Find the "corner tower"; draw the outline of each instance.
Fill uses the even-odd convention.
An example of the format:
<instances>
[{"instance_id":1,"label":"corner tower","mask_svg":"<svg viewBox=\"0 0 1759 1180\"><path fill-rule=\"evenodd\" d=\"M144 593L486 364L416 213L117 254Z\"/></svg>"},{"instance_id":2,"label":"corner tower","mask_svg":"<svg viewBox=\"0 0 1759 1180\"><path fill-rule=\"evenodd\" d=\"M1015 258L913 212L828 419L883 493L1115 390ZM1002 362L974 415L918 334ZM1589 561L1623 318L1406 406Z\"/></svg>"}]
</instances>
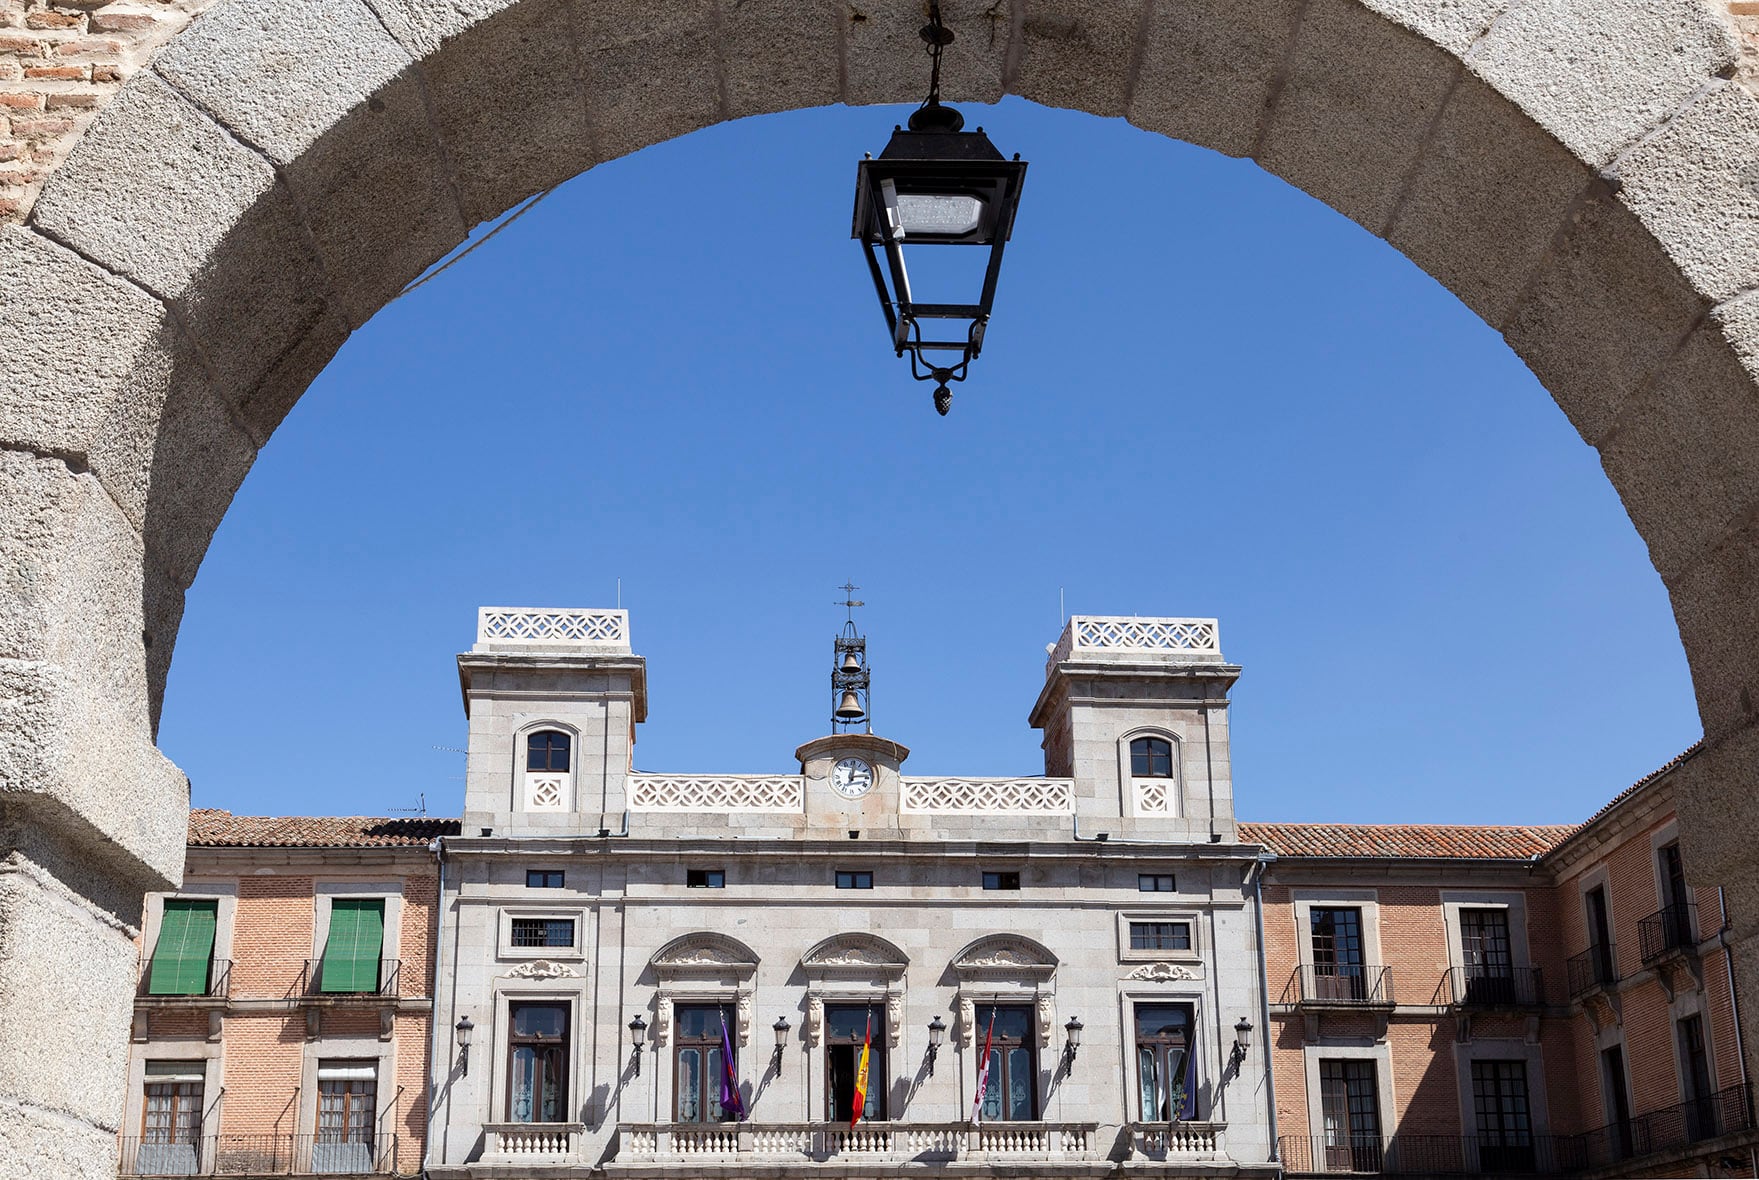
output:
<instances>
[{"instance_id":1,"label":"corner tower","mask_svg":"<svg viewBox=\"0 0 1759 1180\"><path fill-rule=\"evenodd\" d=\"M1043 734L1046 777L1073 778L1078 813L1142 821L1145 828L1202 842L1236 840L1229 755L1228 693L1242 670L1222 659L1216 619L1074 616L1048 654L1045 684L1029 719Z\"/></svg>"},{"instance_id":2,"label":"corner tower","mask_svg":"<svg viewBox=\"0 0 1759 1180\"><path fill-rule=\"evenodd\" d=\"M462 832L466 835L588 835L622 825L636 724L646 719L645 660L631 652L628 612L620 610L481 607L476 643L457 660L469 731L466 793Z\"/></svg>"}]
</instances>

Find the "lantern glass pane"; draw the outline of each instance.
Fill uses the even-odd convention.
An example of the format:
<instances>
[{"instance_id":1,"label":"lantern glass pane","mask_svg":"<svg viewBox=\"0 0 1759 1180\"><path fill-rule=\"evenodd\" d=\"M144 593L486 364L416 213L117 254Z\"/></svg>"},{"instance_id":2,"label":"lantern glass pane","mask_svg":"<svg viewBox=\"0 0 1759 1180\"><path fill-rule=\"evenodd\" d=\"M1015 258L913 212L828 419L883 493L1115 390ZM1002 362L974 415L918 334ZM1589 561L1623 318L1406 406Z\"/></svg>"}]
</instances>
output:
<instances>
[{"instance_id":1,"label":"lantern glass pane","mask_svg":"<svg viewBox=\"0 0 1759 1180\"><path fill-rule=\"evenodd\" d=\"M983 202L975 196L960 194L925 194L899 193L898 198L899 216L907 239L915 234L953 236L966 234L977 228L982 220Z\"/></svg>"}]
</instances>

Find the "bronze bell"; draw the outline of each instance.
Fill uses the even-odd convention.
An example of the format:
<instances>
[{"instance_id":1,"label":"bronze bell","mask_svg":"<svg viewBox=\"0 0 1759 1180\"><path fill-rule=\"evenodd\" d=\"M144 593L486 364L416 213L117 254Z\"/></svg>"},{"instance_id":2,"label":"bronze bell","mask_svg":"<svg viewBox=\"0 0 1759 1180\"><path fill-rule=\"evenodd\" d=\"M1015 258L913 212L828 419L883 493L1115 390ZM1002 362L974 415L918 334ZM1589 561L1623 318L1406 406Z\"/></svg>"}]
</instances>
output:
<instances>
[{"instance_id":1,"label":"bronze bell","mask_svg":"<svg viewBox=\"0 0 1759 1180\"><path fill-rule=\"evenodd\" d=\"M861 670L860 663L853 651L845 653L845 655L840 669L841 673L850 674L857 673Z\"/></svg>"},{"instance_id":2,"label":"bronze bell","mask_svg":"<svg viewBox=\"0 0 1759 1180\"><path fill-rule=\"evenodd\" d=\"M835 711L834 716L840 720L852 721L860 719L864 715L864 711L860 704L857 694L854 690L845 690L842 695L841 702Z\"/></svg>"}]
</instances>

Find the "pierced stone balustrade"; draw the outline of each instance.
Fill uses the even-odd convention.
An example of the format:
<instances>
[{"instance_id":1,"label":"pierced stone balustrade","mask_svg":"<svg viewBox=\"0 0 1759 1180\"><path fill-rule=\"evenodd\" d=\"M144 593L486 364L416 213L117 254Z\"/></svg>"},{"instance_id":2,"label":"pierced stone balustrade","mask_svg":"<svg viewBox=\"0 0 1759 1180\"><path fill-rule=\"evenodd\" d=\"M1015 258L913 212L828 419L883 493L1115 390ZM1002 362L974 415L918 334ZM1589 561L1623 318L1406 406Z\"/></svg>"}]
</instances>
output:
<instances>
[{"instance_id":1,"label":"pierced stone balustrade","mask_svg":"<svg viewBox=\"0 0 1759 1180\"><path fill-rule=\"evenodd\" d=\"M1221 661L1218 620L1211 618L1161 618L1073 616L1047 658L1047 672L1063 661L1104 653L1191 656L1207 661Z\"/></svg>"},{"instance_id":2,"label":"pierced stone balustrade","mask_svg":"<svg viewBox=\"0 0 1759 1180\"><path fill-rule=\"evenodd\" d=\"M688 812L693 813L750 812L801 813L804 808L804 779L800 776L726 775L633 775L629 781L629 808L638 812Z\"/></svg>"},{"instance_id":3,"label":"pierced stone balustrade","mask_svg":"<svg viewBox=\"0 0 1759 1180\"><path fill-rule=\"evenodd\" d=\"M1072 779L1040 778L906 778L902 780L902 812L909 813L1040 815L1064 815L1072 813L1074 806Z\"/></svg>"}]
</instances>

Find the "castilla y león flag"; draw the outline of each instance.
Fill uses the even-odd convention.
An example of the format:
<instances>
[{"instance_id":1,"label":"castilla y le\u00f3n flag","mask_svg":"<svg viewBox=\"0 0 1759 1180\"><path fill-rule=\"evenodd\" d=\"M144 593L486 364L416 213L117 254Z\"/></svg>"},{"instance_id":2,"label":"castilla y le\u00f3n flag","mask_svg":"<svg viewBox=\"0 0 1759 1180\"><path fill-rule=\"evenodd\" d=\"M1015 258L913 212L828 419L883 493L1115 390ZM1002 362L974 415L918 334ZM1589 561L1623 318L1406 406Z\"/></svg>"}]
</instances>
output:
<instances>
[{"instance_id":1,"label":"castilla y le\u00f3n flag","mask_svg":"<svg viewBox=\"0 0 1759 1180\"><path fill-rule=\"evenodd\" d=\"M996 1013L993 1007L980 1062L977 1083L970 1119L972 1123L980 1123L983 1104L987 1087L991 1057L991 1049Z\"/></svg>"},{"instance_id":2,"label":"castilla y le\u00f3n flag","mask_svg":"<svg viewBox=\"0 0 1759 1180\"><path fill-rule=\"evenodd\" d=\"M871 1037L871 1010L868 1015L863 1044L856 1071L852 1105L851 1129L855 1126L864 1112L868 1093Z\"/></svg>"}]
</instances>

